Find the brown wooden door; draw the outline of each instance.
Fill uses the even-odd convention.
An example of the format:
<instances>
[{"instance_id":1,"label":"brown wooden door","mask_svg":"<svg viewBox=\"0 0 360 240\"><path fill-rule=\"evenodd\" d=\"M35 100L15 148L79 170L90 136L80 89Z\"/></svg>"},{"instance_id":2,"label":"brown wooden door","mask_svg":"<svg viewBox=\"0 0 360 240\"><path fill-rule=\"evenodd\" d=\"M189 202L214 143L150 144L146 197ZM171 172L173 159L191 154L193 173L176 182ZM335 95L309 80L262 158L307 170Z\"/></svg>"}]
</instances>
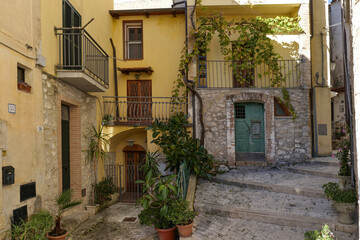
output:
<instances>
[{"instance_id":1,"label":"brown wooden door","mask_svg":"<svg viewBox=\"0 0 360 240\"><path fill-rule=\"evenodd\" d=\"M250 60L245 58L241 58L237 55L240 55L235 53L238 51L241 51L242 46L238 47L236 43L232 43L232 49L234 58L233 65L233 87L236 88L247 88L253 86L254 86L254 68L251 67L242 69L241 66L246 65L246 64L251 65L251 61Z\"/></svg>"},{"instance_id":2,"label":"brown wooden door","mask_svg":"<svg viewBox=\"0 0 360 240\"><path fill-rule=\"evenodd\" d=\"M144 122L152 120L152 87L151 80L127 80L127 88L128 104L127 106L128 120L135 121L144 121Z\"/></svg>"},{"instance_id":3,"label":"brown wooden door","mask_svg":"<svg viewBox=\"0 0 360 240\"><path fill-rule=\"evenodd\" d=\"M130 152L125 152L125 164L126 192L129 193L137 193L140 195L142 192L142 184L137 184L136 181L141 180L143 180L143 178L142 163L145 156L145 152L141 151L128 151Z\"/></svg>"}]
</instances>

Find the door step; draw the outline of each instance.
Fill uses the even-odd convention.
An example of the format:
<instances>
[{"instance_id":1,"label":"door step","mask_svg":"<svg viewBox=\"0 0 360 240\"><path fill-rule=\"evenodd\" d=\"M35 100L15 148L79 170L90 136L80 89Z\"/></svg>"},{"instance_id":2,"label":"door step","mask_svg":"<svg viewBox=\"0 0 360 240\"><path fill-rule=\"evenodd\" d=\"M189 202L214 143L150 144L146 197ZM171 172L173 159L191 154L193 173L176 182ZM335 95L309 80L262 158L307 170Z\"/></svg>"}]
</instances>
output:
<instances>
[{"instance_id":1,"label":"door step","mask_svg":"<svg viewBox=\"0 0 360 240\"><path fill-rule=\"evenodd\" d=\"M325 166L321 164L300 164L302 165L297 165L289 167L283 167L282 169L295 173L304 174L322 177L329 178L334 178L335 182L338 176L338 167L330 166Z\"/></svg>"}]
</instances>

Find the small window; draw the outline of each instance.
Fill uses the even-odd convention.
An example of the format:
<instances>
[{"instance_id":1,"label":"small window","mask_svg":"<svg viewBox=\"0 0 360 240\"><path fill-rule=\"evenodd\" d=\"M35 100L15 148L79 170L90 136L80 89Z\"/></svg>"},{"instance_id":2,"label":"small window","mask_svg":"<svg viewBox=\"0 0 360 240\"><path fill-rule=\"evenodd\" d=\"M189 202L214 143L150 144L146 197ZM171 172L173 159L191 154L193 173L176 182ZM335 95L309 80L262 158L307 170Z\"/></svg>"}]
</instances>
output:
<instances>
[{"instance_id":1,"label":"small window","mask_svg":"<svg viewBox=\"0 0 360 240\"><path fill-rule=\"evenodd\" d=\"M143 59L143 34L142 21L133 21L129 22L129 21L125 22L124 20L124 58L128 60L138 60Z\"/></svg>"},{"instance_id":2,"label":"small window","mask_svg":"<svg viewBox=\"0 0 360 240\"><path fill-rule=\"evenodd\" d=\"M281 103L279 99L275 97L274 100L274 104L275 116L291 116L286 106L282 103Z\"/></svg>"},{"instance_id":3,"label":"small window","mask_svg":"<svg viewBox=\"0 0 360 240\"><path fill-rule=\"evenodd\" d=\"M25 69L19 66L17 68L17 83L25 83Z\"/></svg>"},{"instance_id":4,"label":"small window","mask_svg":"<svg viewBox=\"0 0 360 240\"><path fill-rule=\"evenodd\" d=\"M245 111L245 106L243 105L236 105L235 108L235 115L237 119L244 119L246 118Z\"/></svg>"}]
</instances>

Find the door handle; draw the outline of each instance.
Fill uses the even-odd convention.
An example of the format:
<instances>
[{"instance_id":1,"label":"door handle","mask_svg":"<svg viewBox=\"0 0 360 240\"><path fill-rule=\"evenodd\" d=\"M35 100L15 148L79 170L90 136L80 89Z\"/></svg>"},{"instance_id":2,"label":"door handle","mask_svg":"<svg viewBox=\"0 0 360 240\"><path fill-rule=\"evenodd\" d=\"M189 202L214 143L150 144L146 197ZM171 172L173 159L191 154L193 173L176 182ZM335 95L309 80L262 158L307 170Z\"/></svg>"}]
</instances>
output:
<instances>
[{"instance_id":1,"label":"door handle","mask_svg":"<svg viewBox=\"0 0 360 240\"><path fill-rule=\"evenodd\" d=\"M250 131L249 138L249 144L252 145L253 145L252 139L252 135L253 135L252 131Z\"/></svg>"}]
</instances>

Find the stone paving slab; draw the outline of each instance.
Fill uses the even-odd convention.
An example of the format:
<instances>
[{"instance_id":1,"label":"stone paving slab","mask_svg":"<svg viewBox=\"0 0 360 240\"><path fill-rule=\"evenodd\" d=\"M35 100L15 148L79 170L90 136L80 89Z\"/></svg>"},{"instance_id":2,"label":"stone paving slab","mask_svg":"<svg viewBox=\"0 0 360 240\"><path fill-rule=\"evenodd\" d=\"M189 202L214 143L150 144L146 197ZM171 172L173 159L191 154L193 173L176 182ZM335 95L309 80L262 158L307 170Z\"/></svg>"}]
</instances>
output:
<instances>
[{"instance_id":1,"label":"stone paving slab","mask_svg":"<svg viewBox=\"0 0 360 240\"><path fill-rule=\"evenodd\" d=\"M196 194L196 203L207 204L214 204L220 206L240 208L245 208L251 210L274 212L281 214L292 214L302 216L307 216L315 218L330 219L335 218L337 215L333 209L329 200L318 198L311 198L281 193L272 192L264 190L260 190L245 188L243 188L210 182L206 180L201 179L198 183Z\"/></svg>"},{"instance_id":2,"label":"stone paving slab","mask_svg":"<svg viewBox=\"0 0 360 240\"><path fill-rule=\"evenodd\" d=\"M217 239L242 240L304 240L304 233L309 229L282 226L241 219L228 218L204 213L200 213L195 219L193 236L189 238L182 238L189 240L202 240L206 239L213 240ZM354 240L358 238L351 234L334 232L337 240Z\"/></svg>"},{"instance_id":3,"label":"stone paving slab","mask_svg":"<svg viewBox=\"0 0 360 240\"><path fill-rule=\"evenodd\" d=\"M138 219L133 223L123 222L124 217L137 217L137 216L141 210L141 206L136 206L133 204L127 204L117 203L100 212L83 223L79 228L72 232L68 240L153 240L157 239L157 235L156 231L153 227L141 225Z\"/></svg>"}]
</instances>

